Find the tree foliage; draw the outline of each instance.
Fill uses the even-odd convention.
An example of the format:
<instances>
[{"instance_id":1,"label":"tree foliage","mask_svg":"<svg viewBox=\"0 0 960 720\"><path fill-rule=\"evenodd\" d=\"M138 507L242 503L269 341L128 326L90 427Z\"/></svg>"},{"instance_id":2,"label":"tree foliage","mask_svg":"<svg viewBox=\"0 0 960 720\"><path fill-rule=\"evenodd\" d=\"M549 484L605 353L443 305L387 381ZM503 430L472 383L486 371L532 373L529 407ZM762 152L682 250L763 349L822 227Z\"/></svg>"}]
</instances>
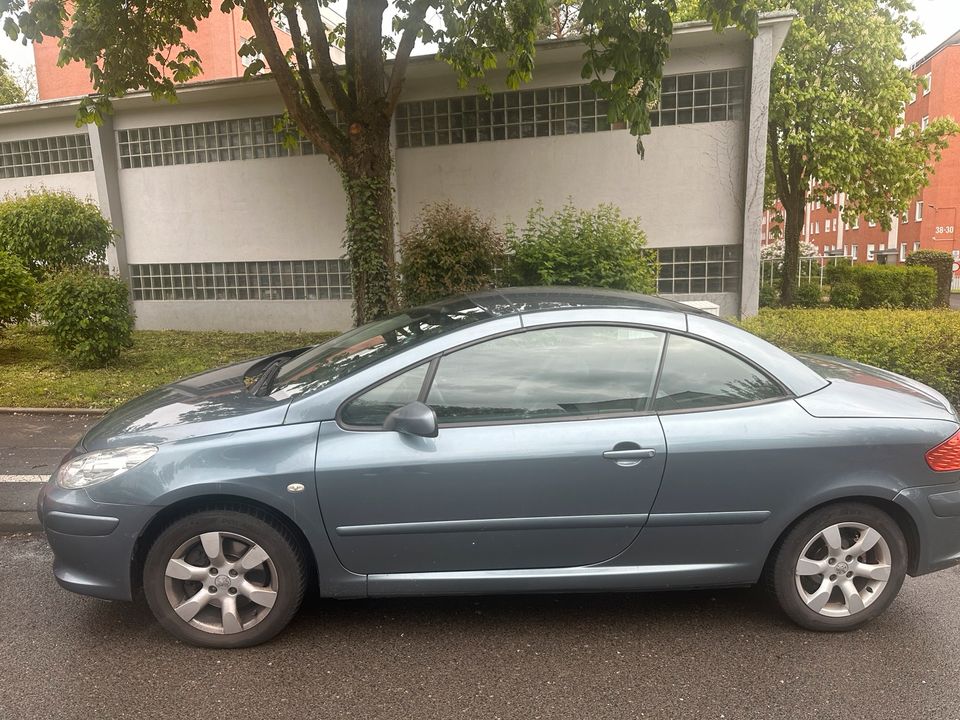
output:
<instances>
[{"instance_id":1,"label":"tree foliage","mask_svg":"<svg viewBox=\"0 0 960 720\"><path fill-rule=\"evenodd\" d=\"M105 261L107 247L114 241L114 230L94 203L86 202L67 192L31 192L23 196L7 198L0 203L0 250L5 250L18 257L35 278L40 280L64 269L88 266L101 266Z\"/></svg>"},{"instance_id":2,"label":"tree foliage","mask_svg":"<svg viewBox=\"0 0 960 720\"><path fill-rule=\"evenodd\" d=\"M900 127L904 108L921 83L903 63L902 37L919 35L922 28L908 17L914 6L907 0L759 0L759 10L795 9L798 14L773 68L770 104L766 200L769 207L779 200L784 209L785 277L780 293L785 305L792 303L806 203L817 200L830 210L836 209L835 195L843 194L842 219L849 223L861 216L889 230L892 216L899 215L926 184L950 138L960 130L951 118L935 118L925 130L915 123ZM679 0L677 19L704 17L695 0Z\"/></svg>"},{"instance_id":3,"label":"tree foliage","mask_svg":"<svg viewBox=\"0 0 960 720\"><path fill-rule=\"evenodd\" d=\"M101 0L0 0L7 35L37 40L54 37L60 46L60 62L79 61L88 67L97 94L86 99L81 108L81 120L98 120L109 108L109 99L143 87L157 97L174 98L178 84L201 74L204 60L185 34L212 12L232 12L240 6L255 35L239 51L252 60L247 73L270 70L292 123L325 154L343 175L349 209L346 244L351 261L356 321L361 322L386 313L393 301L394 224L391 192L390 122L401 94L410 55L417 41L437 44L440 57L452 66L460 83L486 91L485 77L497 67L506 69L506 85L513 88L530 79L535 67L537 31L550 21L551 0L394 0L392 34L384 38L381 27L388 0L347 0L344 22L330 29L321 15L329 0L132 0L123 3ZM586 47L582 73L600 97L608 100L610 121L627 121L637 138L650 131L648 107L657 101L677 0L585 0L580 3L579 22ZM718 27L734 23L753 29L757 19L752 0L699 0L698 9ZM289 28L294 48L284 53L274 33L277 22ZM346 62L340 67L333 59L342 50Z\"/></svg>"},{"instance_id":4,"label":"tree foliage","mask_svg":"<svg viewBox=\"0 0 960 720\"><path fill-rule=\"evenodd\" d=\"M6 105L26 102L28 98L24 90L16 80L11 69L5 59L0 58L0 105Z\"/></svg>"},{"instance_id":5,"label":"tree foliage","mask_svg":"<svg viewBox=\"0 0 960 720\"><path fill-rule=\"evenodd\" d=\"M846 0L841 4L818 0L791 0L789 4L799 13L773 69L768 136L768 175L771 194L782 202L785 213L785 278L781 291L785 304L791 299L806 202L817 201L834 210L836 193L843 193L843 221L852 222L860 215L889 229L892 216L905 210L911 198L925 185L948 140L959 128L950 118L937 118L925 129L914 123L892 133L901 121L903 109L919 82L903 64L902 36L919 33L919 27L909 19L910 3L906 0Z\"/></svg>"}]
</instances>

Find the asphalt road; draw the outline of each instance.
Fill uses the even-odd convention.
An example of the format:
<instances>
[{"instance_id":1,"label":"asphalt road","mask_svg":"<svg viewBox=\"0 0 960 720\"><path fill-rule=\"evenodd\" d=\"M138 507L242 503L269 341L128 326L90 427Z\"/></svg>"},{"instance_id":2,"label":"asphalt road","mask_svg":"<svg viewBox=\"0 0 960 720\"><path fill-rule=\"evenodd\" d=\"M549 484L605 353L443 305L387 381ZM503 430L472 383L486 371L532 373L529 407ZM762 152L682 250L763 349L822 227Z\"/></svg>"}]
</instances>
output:
<instances>
[{"instance_id":1,"label":"asphalt road","mask_svg":"<svg viewBox=\"0 0 960 720\"><path fill-rule=\"evenodd\" d=\"M3 413L0 417L0 475L50 475L66 452L73 447L83 434L86 428L98 420L98 416L82 415L62 415Z\"/></svg>"},{"instance_id":2,"label":"asphalt road","mask_svg":"<svg viewBox=\"0 0 960 720\"><path fill-rule=\"evenodd\" d=\"M176 642L159 630L144 603L110 603L79 597L57 588L50 573L51 555L41 535L0 536L0 716L3 720L121 718L205 719L222 718L292 719L543 718L733 718L957 719L960 712L960 568L909 581L892 609L865 630L845 635L810 634L791 626L753 590L639 595L557 596L339 601L312 599L285 633L267 646L238 651L199 650Z\"/></svg>"}]
</instances>

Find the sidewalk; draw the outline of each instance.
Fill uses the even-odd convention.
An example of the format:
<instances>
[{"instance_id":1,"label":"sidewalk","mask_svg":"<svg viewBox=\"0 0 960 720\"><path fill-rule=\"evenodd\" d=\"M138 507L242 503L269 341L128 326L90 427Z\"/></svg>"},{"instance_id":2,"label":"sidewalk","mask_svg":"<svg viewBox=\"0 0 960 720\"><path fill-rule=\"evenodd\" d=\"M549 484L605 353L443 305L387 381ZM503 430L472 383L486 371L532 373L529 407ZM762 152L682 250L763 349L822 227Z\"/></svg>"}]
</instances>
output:
<instances>
[{"instance_id":1,"label":"sidewalk","mask_svg":"<svg viewBox=\"0 0 960 720\"><path fill-rule=\"evenodd\" d=\"M100 418L94 416L62 415L0 414L0 533L13 532L29 532L39 529L36 513L36 499L41 485L55 469L63 455L77 443L87 428Z\"/></svg>"}]
</instances>

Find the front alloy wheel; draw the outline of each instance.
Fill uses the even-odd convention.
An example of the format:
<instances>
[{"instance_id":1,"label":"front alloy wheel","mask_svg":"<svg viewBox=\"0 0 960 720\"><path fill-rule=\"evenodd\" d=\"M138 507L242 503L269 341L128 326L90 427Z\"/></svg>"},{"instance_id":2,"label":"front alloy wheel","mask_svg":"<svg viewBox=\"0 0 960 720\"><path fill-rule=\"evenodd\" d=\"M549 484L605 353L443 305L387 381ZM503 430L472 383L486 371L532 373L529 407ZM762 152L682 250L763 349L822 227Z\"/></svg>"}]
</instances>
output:
<instances>
[{"instance_id":1,"label":"front alloy wheel","mask_svg":"<svg viewBox=\"0 0 960 720\"><path fill-rule=\"evenodd\" d=\"M161 531L148 552L144 568L144 590L148 603L161 624L179 638L192 644L210 647L245 647L266 641L286 626L298 608L303 597L306 574L305 559L299 544L287 528L269 516L237 509L203 511L180 518Z\"/></svg>"},{"instance_id":2,"label":"front alloy wheel","mask_svg":"<svg viewBox=\"0 0 960 720\"><path fill-rule=\"evenodd\" d=\"M845 503L822 508L804 518L787 534L776 555L772 569L773 590L782 608L795 622L811 630L838 631L855 629L879 614L895 599L905 577L907 561L907 550L902 531L892 517L875 507L863 504Z\"/></svg>"}]
</instances>

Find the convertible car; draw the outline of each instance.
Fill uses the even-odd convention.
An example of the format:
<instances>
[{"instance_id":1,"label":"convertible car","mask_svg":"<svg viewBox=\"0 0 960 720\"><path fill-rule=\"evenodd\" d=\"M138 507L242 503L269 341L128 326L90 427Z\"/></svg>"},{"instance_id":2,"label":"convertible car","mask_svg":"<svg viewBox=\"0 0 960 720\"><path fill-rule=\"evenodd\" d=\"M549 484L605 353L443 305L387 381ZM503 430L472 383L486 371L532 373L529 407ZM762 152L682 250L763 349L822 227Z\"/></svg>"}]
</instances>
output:
<instances>
[{"instance_id":1,"label":"convertible car","mask_svg":"<svg viewBox=\"0 0 960 720\"><path fill-rule=\"evenodd\" d=\"M521 288L479 292L415 308L353 330L324 344L213 370L155 390L111 412L69 453L39 495L39 513L55 556L54 576L68 590L108 599L131 600L141 589L159 622L181 640L208 647L242 647L266 641L284 628L298 610L308 584L335 598L410 595L655 590L767 584L787 616L810 630L851 630L874 618L892 603L906 576L927 573L960 563L960 424L955 410L943 395L906 377L838 359L790 355L729 323L665 299L593 289Z\"/></svg>"}]
</instances>

